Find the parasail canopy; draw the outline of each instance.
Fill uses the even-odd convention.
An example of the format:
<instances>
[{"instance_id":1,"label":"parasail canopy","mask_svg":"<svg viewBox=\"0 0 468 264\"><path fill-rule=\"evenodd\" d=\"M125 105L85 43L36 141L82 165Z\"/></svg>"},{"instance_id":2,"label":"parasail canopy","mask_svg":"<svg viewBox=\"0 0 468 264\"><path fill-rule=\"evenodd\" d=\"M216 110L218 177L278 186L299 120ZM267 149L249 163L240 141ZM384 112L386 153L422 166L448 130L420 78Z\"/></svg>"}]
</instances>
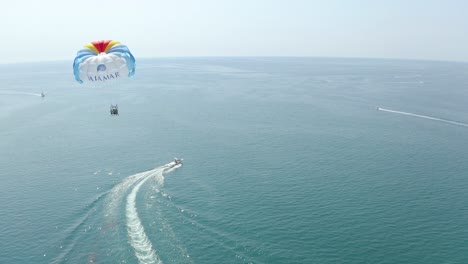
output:
<instances>
[{"instance_id":1,"label":"parasail canopy","mask_svg":"<svg viewBox=\"0 0 468 264\"><path fill-rule=\"evenodd\" d=\"M77 82L82 83L99 83L113 81L134 76L135 70L135 59L131 53L127 46L120 44L120 42L113 40L101 40L99 41L94 41L85 45L83 49L79 50L73 64L74 75Z\"/></svg>"}]
</instances>

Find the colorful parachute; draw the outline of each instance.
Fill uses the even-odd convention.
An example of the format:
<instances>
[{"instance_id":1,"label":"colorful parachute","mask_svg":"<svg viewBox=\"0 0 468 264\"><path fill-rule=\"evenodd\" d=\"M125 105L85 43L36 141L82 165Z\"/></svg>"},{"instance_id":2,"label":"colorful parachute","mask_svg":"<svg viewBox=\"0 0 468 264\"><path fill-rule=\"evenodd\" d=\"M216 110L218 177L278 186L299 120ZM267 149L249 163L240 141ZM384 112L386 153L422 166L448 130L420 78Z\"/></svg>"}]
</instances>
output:
<instances>
[{"instance_id":1,"label":"colorful parachute","mask_svg":"<svg viewBox=\"0 0 468 264\"><path fill-rule=\"evenodd\" d=\"M101 40L86 44L84 49L79 50L73 64L74 75L77 82L81 83L85 82L90 83L99 83L118 80L119 79L133 76L135 72L135 59L127 47L114 40Z\"/></svg>"}]
</instances>

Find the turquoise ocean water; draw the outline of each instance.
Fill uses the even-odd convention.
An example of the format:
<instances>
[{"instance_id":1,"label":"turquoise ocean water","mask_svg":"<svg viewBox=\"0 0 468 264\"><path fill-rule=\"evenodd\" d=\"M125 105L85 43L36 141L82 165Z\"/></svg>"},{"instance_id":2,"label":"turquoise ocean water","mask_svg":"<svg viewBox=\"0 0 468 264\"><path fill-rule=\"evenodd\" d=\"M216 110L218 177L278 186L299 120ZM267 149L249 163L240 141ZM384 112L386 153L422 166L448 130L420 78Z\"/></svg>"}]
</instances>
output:
<instances>
[{"instance_id":1,"label":"turquoise ocean water","mask_svg":"<svg viewBox=\"0 0 468 264\"><path fill-rule=\"evenodd\" d=\"M63 62L0 65L0 263L344 263L468 263L468 127L464 126L468 121L468 63L390 60L297 58L162 58L138 60L136 76L130 82L103 88L80 87L73 79L71 63ZM175 157L185 158L183 167L171 170L165 167ZM119 103L120 117L110 117L110 103ZM377 107L412 114L378 111ZM440 120L452 120L460 123L447 123Z\"/></svg>"}]
</instances>

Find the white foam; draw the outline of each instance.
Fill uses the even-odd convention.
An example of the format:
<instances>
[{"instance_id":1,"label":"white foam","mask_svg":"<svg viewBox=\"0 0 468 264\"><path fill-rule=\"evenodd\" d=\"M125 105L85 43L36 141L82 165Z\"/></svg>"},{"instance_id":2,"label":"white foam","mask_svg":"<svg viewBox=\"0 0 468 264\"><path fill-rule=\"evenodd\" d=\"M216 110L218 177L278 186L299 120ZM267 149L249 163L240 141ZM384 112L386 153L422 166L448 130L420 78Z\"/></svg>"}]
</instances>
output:
<instances>
[{"instance_id":1,"label":"white foam","mask_svg":"<svg viewBox=\"0 0 468 264\"><path fill-rule=\"evenodd\" d=\"M126 212L127 225L127 229L128 235L130 239L130 243L135 251L135 255L138 259L140 263L162 263L153 246L151 242L148 238L146 234L143 226L139 217L136 206L136 196L140 188L149 178L154 177L158 179L164 178L162 174L165 168L159 168L144 178L137 184L133 188L131 192L127 197Z\"/></svg>"},{"instance_id":2,"label":"white foam","mask_svg":"<svg viewBox=\"0 0 468 264\"><path fill-rule=\"evenodd\" d=\"M36 96L40 97L43 95L36 93L25 92L15 91L0 91L0 94L5 95L23 95Z\"/></svg>"},{"instance_id":3,"label":"white foam","mask_svg":"<svg viewBox=\"0 0 468 264\"><path fill-rule=\"evenodd\" d=\"M138 213L136 206L136 197L142 185L150 179L154 179L155 188L161 188L164 183L164 178L163 173L168 173L181 166L173 166L173 162L172 162L151 170L131 175L115 186L109 193L106 198L105 212L106 220L110 223L115 222L118 217L117 213L125 194L131 189L130 193L126 197L125 213L127 230L129 241L134 250L139 263L145 264L150 263L162 263L162 262L147 235Z\"/></svg>"},{"instance_id":4,"label":"white foam","mask_svg":"<svg viewBox=\"0 0 468 264\"><path fill-rule=\"evenodd\" d=\"M140 180L148 175L152 172L158 168L152 170L135 174L127 177L121 182L115 186L111 190L106 198L105 209L105 215L108 219L107 218L108 222L115 222L117 210L125 193L127 192L130 187Z\"/></svg>"},{"instance_id":5,"label":"white foam","mask_svg":"<svg viewBox=\"0 0 468 264\"><path fill-rule=\"evenodd\" d=\"M468 124L460 122L448 120L440 118L422 115L406 112L398 111L389 109L381 108L376 109L380 111L394 113L404 115L416 117L426 119L437 121L459 126L468 127Z\"/></svg>"}]
</instances>

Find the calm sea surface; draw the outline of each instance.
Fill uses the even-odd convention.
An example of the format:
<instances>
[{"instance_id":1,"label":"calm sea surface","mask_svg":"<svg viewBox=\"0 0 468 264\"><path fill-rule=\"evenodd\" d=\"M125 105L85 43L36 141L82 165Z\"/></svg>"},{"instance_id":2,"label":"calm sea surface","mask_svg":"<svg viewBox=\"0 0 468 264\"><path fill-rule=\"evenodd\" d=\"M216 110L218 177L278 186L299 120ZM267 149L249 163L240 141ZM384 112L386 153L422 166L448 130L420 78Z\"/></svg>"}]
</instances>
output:
<instances>
[{"instance_id":1,"label":"calm sea surface","mask_svg":"<svg viewBox=\"0 0 468 264\"><path fill-rule=\"evenodd\" d=\"M73 80L71 62L58 62L0 65L0 263L266 263L422 263L468 263L468 110L468 64L424 61L301 58L164 58L138 61L136 76L128 82L102 88L82 87ZM173 157L184 157L184 167L168 169ZM109 116L109 105L118 103L120 111L119 117ZM378 111L377 106L394 112Z\"/></svg>"}]
</instances>

